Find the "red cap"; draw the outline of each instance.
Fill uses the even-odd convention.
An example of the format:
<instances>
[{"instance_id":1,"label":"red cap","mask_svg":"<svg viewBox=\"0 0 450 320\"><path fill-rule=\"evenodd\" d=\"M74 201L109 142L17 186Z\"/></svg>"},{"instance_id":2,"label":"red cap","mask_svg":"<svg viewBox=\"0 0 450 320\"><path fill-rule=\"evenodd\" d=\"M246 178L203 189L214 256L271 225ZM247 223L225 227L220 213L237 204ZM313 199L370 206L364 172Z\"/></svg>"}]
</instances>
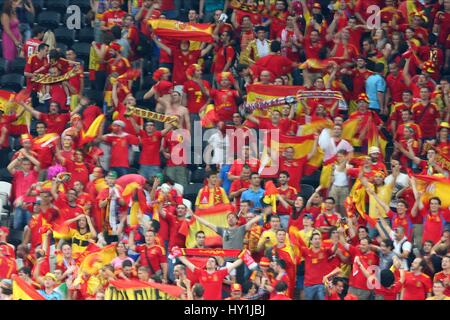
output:
<instances>
[{"instance_id":1,"label":"red cap","mask_svg":"<svg viewBox=\"0 0 450 320\"><path fill-rule=\"evenodd\" d=\"M317 2L313 4L313 8L320 9L321 9L321 7L320 3Z\"/></svg>"},{"instance_id":2,"label":"red cap","mask_svg":"<svg viewBox=\"0 0 450 320\"><path fill-rule=\"evenodd\" d=\"M0 229L0 230L8 235L10 232L9 228L5 226L1 226Z\"/></svg>"},{"instance_id":3,"label":"red cap","mask_svg":"<svg viewBox=\"0 0 450 320\"><path fill-rule=\"evenodd\" d=\"M357 102L362 101L360 100L367 102L365 103L369 103L369 99L366 93L361 93L358 97Z\"/></svg>"},{"instance_id":4,"label":"red cap","mask_svg":"<svg viewBox=\"0 0 450 320\"><path fill-rule=\"evenodd\" d=\"M259 265L263 267L268 267L270 266L270 262L269 258L265 257L262 257L260 261Z\"/></svg>"}]
</instances>

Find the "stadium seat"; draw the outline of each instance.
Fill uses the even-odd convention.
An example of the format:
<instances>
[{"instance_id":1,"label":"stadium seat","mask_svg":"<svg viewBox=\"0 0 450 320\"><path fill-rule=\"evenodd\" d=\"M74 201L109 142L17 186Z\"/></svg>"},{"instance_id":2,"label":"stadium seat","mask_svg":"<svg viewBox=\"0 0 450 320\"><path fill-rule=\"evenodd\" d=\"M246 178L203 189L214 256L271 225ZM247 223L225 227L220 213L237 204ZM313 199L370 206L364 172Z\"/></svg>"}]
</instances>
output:
<instances>
[{"instance_id":1,"label":"stadium seat","mask_svg":"<svg viewBox=\"0 0 450 320\"><path fill-rule=\"evenodd\" d=\"M19 230L10 230L10 233L8 237L8 242L16 247L22 243L23 237L23 231Z\"/></svg>"},{"instance_id":2,"label":"stadium seat","mask_svg":"<svg viewBox=\"0 0 450 320\"><path fill-rule=\"evenodd\" d=\"M59 50L62 54L65 54L68 49L69 48L67 44L63 43L57 43L56 46L57 50L58 48Z\"/></svg>"},{"instance_id":3,"label":"stadium seat","mask_svg":"<svg viewBox=\"0 0 450 320\"><path fill-rule=\"evenodd\" d=\"M62 17L62 21L61 21L64 26L69 26L73 24L74 23L73 14L64 14ZM87 26L86 14L81 13L80 22L80 27L81 29ZM77 30L78 28L76 25L75 28L72 30ZM70 19L68 24L68 19Z\"/></svg>"},{"instance_id":4,"label":"stadium seat","mask_svg":"<svg viewBox=\"0 0 450 320\"><path fill-rule=\"evenodd\" d=\"M85 68L87 69L87 67L89 64L89 58L91 45L90 43L78 42L79 43L74 43L71 47L76 53L78 58L81 60L83 60Z\"/></svg>"},{"instance_id":5,"label":"stadium seat","mask_svg":"<svg viewBox=\"0 0 450 320\"><path fill-rule=\"evenodd\" d=\"M32 0L33 5L35 9L36 14L38 14L42 11L45 6L44 5L44 0Z\"/></svg>"},{"instance_id":6,"label":"stadium seat","mask_svg":"<svg viewBox=\"0 0 450 320\"><path fill-rule=\"evenodd\" d=\"M306 204L306 202L311 196L315 191L315 189L313 186L306 184L300 184L301 191L300 194L304 199L305 201Z\"/></svg>"},{"instance_id":7,"label":"stadium seat","mask_svg":"<svg viewBox=\"0 0 450 320\"><path fill-rule=\"evenodd\" d=\"M70 46L74 43L75 37L75 30L70 30L65 27L60 27L54 30L55 37L58 43L63 43L69 46Z\"/></svg>"},{"instance_id":8,"label":"stadium seat","mask_svg":"<svg viewBox=\"0 0 450 320\"><path fill-rule=\"evenodd\" d=\"M201 167L197 167L192 173L191 180L193 183L203 183L206 176L206 174L205 169Z\"/></svg>"},{"instance_id":9,"label":"stadium seat","mask_svg":"<svg viewBox=\"0 0 450 320\"><path fill-rule=\"evenodd\" d=\"M83 28L79 30L77 38L79 42L83 42L90 43L93 41L94 41L94 29L89 27L85 28Z\"/></svg>"},{"instance_id":10,"label":"stadium seat","mask_svg":"<svg viewBox=\"0 0 450 320\"><path fill-rule=\"evenodd\" d=\"M0 77L0 86L4 89L8 90L9 89L13 91L18 92L22 89L25 83L25 77L21 74L17 74L11 73L13 74L7 74Z\"/></svg>"},{"instance_id":11,"label":"stadium seat","mask_svg":"<svg viewBox=\"0 0 450 320\"><path fill-rule=\"evenodd\" d=\"M5 59L1 58L0 59L0 75L4 75L6 72L6 65L7 63Z\"/></svg>"},{"instance_id":12,"label":"stadium seat","mask_svg":"<svg viewBox=\"0 0 450 320\"><path fill-rule=\"evenodd\" d=\"M94 90L86 89L88 90L84 90L84 95L88 97L93 101L95 102L95 104L101 108L102 108L104 99L104 95L103 92Z\"/></svg>"},{"instance_id":13,"label":"stadium seat","mask_svg":"<svg viewBox=\"0 0 450 320\"><path fill-rule=\"evenodd\" d=\"M88 13L91 8L90 1L91 0L70 0L70 5L76 5L81 8L81 12L85 14Z\"/></svg>"},{"instance_id":14,"label":"stadium seat","mask_svg":"<svg viewBox=\"0 0 450 320\"><path fill-rule=\"evenodd\" d=\"M203 187L203 183L191 183L193 184L188 184L185 189L184 192L183 198L185 198L192 202L194 204L199 190Z\"/></svg>"},{"instance_id":15,"label":"stadium seat","mask_svg":"<svg viewBox=\"0 0 450 320\"><path fill-rule=\"evenodd\" d=\"M320 176L320 171L316 171L311 175L307 176L303 176L302 180L301 181L302 184L308 184L316 188L319 186Z\"/></svg>"},{"instance_id":16,"label":"stadium seat","mask_svg":"<svg viewBox=\"0 0 450 320\"><path fill-rule=\"evenodd\" d=\"M37 15L37 24L44 27L54 30L55 29L60 25L61 21L61 14L57 12L51 11L44 11Z\"/></svg>"},{"instance_id":17,"label":"stadium seat","mask_svg":"<svg viewBox=\"0 0 450 320\"><path fill-rule=\"evenodd\" d=\"M9 68L9 72L11 73L15 73L20 74L24 72L25 64L26 64L26 60L23 58L18 57L10 64Z\"/></svg>"},{"instance_id":18,"label":"stadium seat","mask_svg":"<svg viewBox=\"0 0 450 320\"><path fill-rule=\"evenodd\" d=\"M67 0L46 0L46 4L45 5L48 11L49 10L50 10L64 14L65 13L66 13L67 8L71 3L72 5L71 1Z\"/></svg>"},{"instance_id":19,"label":"stadium seat","mask_svg":"<svg viewBox=\"0 0 450 320\"><path fill-rule=\"evenodd\" d=\"M4 181L0 181L0 193L3 193L7 194L8 198L9 198L11 194L12 184Z\"/></svg>"},{"instance_id":20,"label":"stadium seat","mask_svg":"<svg viewBox=\"0 0 450 320\"><path fill-rule=\"evenodd\" d=\"M139 91L138 91L135 96L137 104L139 107L150 110L154 105L154 103L152 99L148 99L144 100L143 97L147 91L143 90Z\"/></svg>"}]
</instances>

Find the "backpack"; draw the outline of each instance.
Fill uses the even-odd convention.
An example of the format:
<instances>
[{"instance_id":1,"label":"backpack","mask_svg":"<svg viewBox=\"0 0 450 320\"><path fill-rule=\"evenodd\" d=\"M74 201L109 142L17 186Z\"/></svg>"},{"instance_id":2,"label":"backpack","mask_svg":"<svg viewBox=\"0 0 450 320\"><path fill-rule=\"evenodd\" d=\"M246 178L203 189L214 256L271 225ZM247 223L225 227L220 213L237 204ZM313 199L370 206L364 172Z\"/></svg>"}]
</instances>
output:
<instances>
[{"instance_id":1,"label":"backpack","mask_svg":"<svg viewBox=\"0 0 450 320\"><path fill-rule=\"evenodd\" d=\"M407 258L406 257L408 268L410 268L412 263L416 257L412 249L411 250ZM403 254L403 247L404 243L408 241L408 239L404 239L400 244L400 254Z\"/></svg>"}]
</instances>

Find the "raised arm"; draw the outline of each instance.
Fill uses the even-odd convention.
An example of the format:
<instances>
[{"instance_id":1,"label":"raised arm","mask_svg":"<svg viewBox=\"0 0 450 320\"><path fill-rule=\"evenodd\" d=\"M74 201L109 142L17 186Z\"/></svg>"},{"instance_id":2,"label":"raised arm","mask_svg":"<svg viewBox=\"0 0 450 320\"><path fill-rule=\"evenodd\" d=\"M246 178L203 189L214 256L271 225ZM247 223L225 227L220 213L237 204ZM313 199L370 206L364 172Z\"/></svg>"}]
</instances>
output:
<instances>
[{"instance_id":1,"label":"raised arm","mask_svg":"<svg viewBox=\"0 0 450 320\"><path fill-rule=\"evenodd\" d=\"M210 223L204 219L199 217L200 216L194 215L194 218L198 220L199 222L212 230L217 233L218 232L217 228L218 227Z\"/></svg>"},{"instance_id":2,"label":"raised arm","mask_svg":"<svg viewBox=\"0 0 450 320\"><path fill-rule=\"evenodd\" d=\"M165 51L168 55L172 55L172 51L168 46L164 45L161 41L157 39L156 35L153 34L152 37L152 39L159 48Z\"/></svg>"},{"instance_id":3,"label":"raised arm","mask_svg":"<svg viewBox=\"0 0 450 320\"><path fill-rule=\"evenodd\" d=\"M260 220L262 219L262 215L257 215L257 216L253 218L245 224L245 227L248 232L251 229L252 225L256 223Z\"/></svg>"},{"instance_id":4,"label":"raised arm","mask_svg":"<svg viewBox=\"0 0 450 320\"><path fill-rule=\"evenodd\" d=\"M178 259L180 261L193 273L196 268L196 266L192 263L184 256L179 256Z\"/></svg>"}]
</instances>

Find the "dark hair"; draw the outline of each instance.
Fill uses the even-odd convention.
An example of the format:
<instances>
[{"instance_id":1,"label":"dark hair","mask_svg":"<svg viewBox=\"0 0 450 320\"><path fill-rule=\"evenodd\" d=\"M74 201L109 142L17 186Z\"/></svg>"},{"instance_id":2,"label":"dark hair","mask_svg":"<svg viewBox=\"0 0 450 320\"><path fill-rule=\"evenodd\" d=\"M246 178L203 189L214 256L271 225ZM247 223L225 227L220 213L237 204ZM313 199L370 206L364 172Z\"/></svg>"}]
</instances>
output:
<instances>
[{"instance_id":1,"label":"dark hair","mask_svg":"<svg viewBox=\"0 0 450 320\"><path fill-rule=\"evenodd\" d=\"M388 288L395 282L395 277L393 273L389 269L385 269L380 272L380 282L383 287Z\"/></svg>"},{"instance_id":2,"label":"dark hair","mask_svg":"<svg viewBox=\"0 0 450 320\"><path fill-rule=\"evenodd\" d=\"M50 46L45 43L41 43L37 48L38 51L41 51L45 49L46 48L50 48L48 47Z\"/></svg>"},{"instance_id":3,"label":"dark hair","mask_svg":"<svg viewBox=\"0 0 450 320\"><path fill-rule=\"evenodd\" d=\"M288 288L288 285L283 281L278 282L275 286L275 288L274 288L277 293L285 292Z\"/></svg>"},{"instance_id":4,"label":"dark hair","mask_svg":"<svg viewBox=\"0 0 450 320\"><path fill-rule=\"evenodd\" d=\"M61 52L57 51L59 50L53 49L51 51L50 49L49 55L49 59L52 60L56 60L62 57L62 56Z\"/></svg>"},{"instance_id":5,"label":"dark hair","mask_svg":"<svg viewBox=\"0 0 450 320\"><path fill-rule=\"evenodd\" d=\"M13 12L12 4L13 0L6 0L3 5L2 13L7 14L9 16L11 16Z\"/></svg>"},{"instance_id":6,"label":"dark hair","mask_svg":"<svg viewBox=\"0 0 450 320\"><path fill-rule=\"evenodd\" d=\"M389 239L384 239L380 242L382 243L387 247L391 249L391 251L394 247L393 241Z\"/></svg>"},{"instance_id":7,"label":"dark hair","mask_svg":"<svg viewBox=\"0 0 450 320\"><path fill-rule=\"evenodd\" d=\"M273 53L276 53L281 51L281 43L278 41L276 40L271 42L270 48Z\"/></svg>"},{"instance_id":8,"label":"dark hair","mask_svg":"<svg viewBox=\"0 0 450 320\"><path fill-rule=\"evenodd\" d=\"M368 241L369 245L371 241L372 240L368 237L364 237L359 240L360 243L365 240Z\"/></svg>"},{"instance_id":9,"label":"dark hair","mask_svg":"<svg viewBox=\"0 0 450 320\"><path fill-rule=\"evenodd\" d=\"M45 122L41 121L37 121L36 123L36 127L38 125L42 125L46 128L47 128L47 124Z\"/></svg>"},{"instance_id":10,"label":"dark hair","mask_svg":"<svg viewBox=\"0 0 450 320\"><path fill-rule=\"evenodd\" d=\"M358 232L360 229L364 229L368 234L368 228L365 226L361 225L358 227Z\"/></svg>"},{"instance_id":11,"label":"dark hair","mask_svg":"<svg viewBox=\"0 0 450 320\"><path fill-rule=\"evenodd\" d=\"M283 174L287 176L289 179L290 176L288 172L286 171L282 171L278 174L280 175Z\"/></svg>"},{"instance_id":12,"label":"dark hair","mask_svg":"<svg viewBox=\"0 0 450 320\"><path fill-rule=\"evenodd\" d=\"M128 259L127 259L123 261L122 264L122 268L128 267L132 267L133 263Z\"/></svg>"},{"instance_id":13,"label":"dark hair","mask_svg":"<svg viewBox=\"0 0 450 320\"><path fill-rule=\"evenodd\" d=\"M248 68L250 67L246 64L238 64L236 68L236 71L239 72L243 71L243 70Z\"/></svg>"},{"instance_id":14,"label":"dark hair","mask_svg":"<svg viewBox=\"0 0 450 320\"><path fill-rule=\"evenodd\" d=\"M206 178L208 178L208 180L211 176L216 175L216 177L218 173L215 171L210 171L206 173Z\"/></svg>"},{"instance_id":15,"label":"dark hair","mask_svg":"<svg viewBox=\"0 0 450 320\"><path fill-rule=\"evenodd\" d=\"M33 27L32 32L32 36L34 37L41 33L44 33L45 32L45 28L41 26L38 25L38 26Z\"/></svg>"},{"instance_id":16,"label":"dark hair","mask_svg":"<svg viewBox=\"0 0 450 320\"><path fill-rule=\"evenodd\" d=\"M280 220L280 217L278 215L274 214L273 214L271 215L270 216L269 221L273 221L271 220L274 219L274 218Z\"/></svg>"},{"instance_id":17,"label":"dark hair","mask_svg":"<svg viewBox=\"0 0 450 320\"><path fill-rule=\"evenodd\" d=\"M21 268L17 271L20 273L20 272L25 274L29 276L31 276L31 269L29 267L25 266Z\"/></svg>"},{"instance_id":18,"label":"dark hair","mask_svg":"<svg viewBox=\"0 0 450 320\"><path fill-rule=\"evenodd\" d=\"M397 202L397 205L400 203L404 204L407 209L409 206L408 202L407 201L403 199L399 199Z\"/></svg>"},{"instance_id":19,"label":"dark hair","mask_svg":"<svg viewBox=\"0 0 450 320\"><path fill-rule=\"evenodd\" d=\"M345 285L347 281L346 282L345 278L339 277L335 277L334 279L333 277L332 283L333 285L337 285L338 282L342 282Z\"/></svg>"},{"instance_id":20,"label":"dark hair","mask_svg":"<svg viewBox=\"0 0 450 320\"><path fill-rule=\"evenodd\" d=\"M250 175L250 179L254 178L252 177L256 175L259 177L259 174L256 172L252 172Z\"/></svg>"},{"instance_id":21,"label":"dark hair","mask_svg":"<svg viewBox=\"0 0 450 320\"><path fill-rule=\"evenodd\" d=\"M202 298L204 294L205 290L203 286L199 283L197 283L193 286L192 290L193 296L198 298Z\"/></svg>"},{"instance_id":22,"label":"dark hair","mask_svg":"<svg viewBox=\"0 0 450 320\"><path fill-rule=\"evenodd\" d=\"M429 199L429 204L431 204L431 201L434 200L438 201L439 205L443 204L442 203L440 198L438 197L433 197Z\"/></svg>"},{"instance_id":23,"label":"dark hair","mask_svg":"<svg viewBox=\"0 0 450 320\"><path fill-rule=\"evenodd\" d=\"M197 232L196 231L195 237L197 238L198 235L201 234L205 235L205 232L201 230Z\"/></svg>"},{"instance_id":24,"label":"dark hair","mask_svg":"<svg viewBox=\"0 0 450 320\"><path fill-rule=\"evenodd\" d=\"M336 202L334 198L332 197L328 197L324 200L326 201L327 200L332 200L334 205Z\"/></svg>"},{"instance_id":25,"label":"dark hair","mask_svg":"<svg viewBox=\"0 0 450 320\"><path fill-rule=\"evenodd\" d=\"M375 63L374 70L376 73L380 73L384 71L385 67L386 66L382 63L377 63L376 65Z\"/></svg>"}]
</instances>

